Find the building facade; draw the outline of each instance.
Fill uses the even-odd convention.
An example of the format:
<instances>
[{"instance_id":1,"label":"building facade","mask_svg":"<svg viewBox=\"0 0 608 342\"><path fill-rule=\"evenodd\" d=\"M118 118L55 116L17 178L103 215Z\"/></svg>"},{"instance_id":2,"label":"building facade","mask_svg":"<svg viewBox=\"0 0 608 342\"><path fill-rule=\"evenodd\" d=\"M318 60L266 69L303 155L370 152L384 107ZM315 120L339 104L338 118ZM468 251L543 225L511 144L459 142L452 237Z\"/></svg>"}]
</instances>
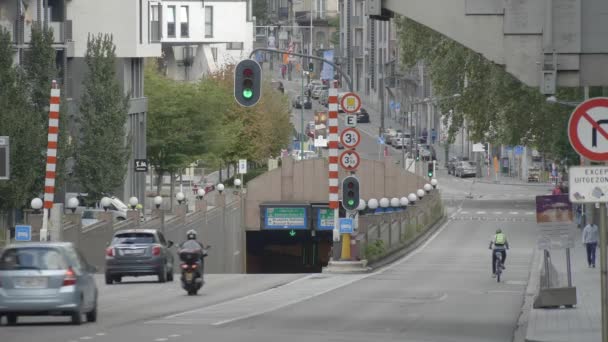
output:
<instances>
[{"instance_id":1,"label":"building facade","mask_svg":"<svg viewBox=\"0 0 608 342\"><path fill-rule=\"evenodd\" d=\"M146 159L146 124L147 100L144 95L143 72L144 58L161 56L161 43L154 37L159 25L153 19L154 8L158 8L162 3L158 0L81 0L77 1L59 0L7 0L0 2L0 25L12 31L15 53L15 63L20 63L29 48L32 26L39 23L53 29L54 34L57 65L59 72L58 81L63 90L62 95L68 106L68 113L61 113L70 117L69 123L70 127L61 127L60 132L71 136L73 141L78 139L78 128L74 120L79 114L79 104L83 81L86 74L85 58L88 35L111 34L116 48L117 61L116 66L118 81L125 94L129 96L129 107L126 134L129 138L131 153L124 185L115 191L117 196L124 199L134 195L142 201L145 196L145 174L134 172L134 159ZM69 180L66 186L68 192L79 192L78 186ZM55 196L59 201L63 201L63 196Z\"/></svg>"},{"instance_id":2,"label":"building facade","mask_svg":"<svg viewBox=\"0 0 608 342\"><path fill-rule=\"evenodd\" d=\"M251 14L251 0L180 1L164 0L160 11L154 13L154 18L160 22L161 29L159 33L162 44L162 54L166 75L173 79L190 81L199 79L204 75L218 71L223 67L230 64L235 64L242 59L246 59L253 48L253 24Z\"/></svg>"}]
</instances>

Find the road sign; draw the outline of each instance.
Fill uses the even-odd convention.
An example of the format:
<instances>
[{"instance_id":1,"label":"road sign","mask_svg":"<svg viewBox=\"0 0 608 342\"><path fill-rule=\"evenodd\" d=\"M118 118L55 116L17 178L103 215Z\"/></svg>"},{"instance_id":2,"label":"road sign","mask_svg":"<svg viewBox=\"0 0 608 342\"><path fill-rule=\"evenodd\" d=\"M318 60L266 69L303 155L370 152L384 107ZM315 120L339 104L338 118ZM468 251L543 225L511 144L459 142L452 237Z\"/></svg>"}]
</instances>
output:
<instances>
[{"instance_id":1,"label":"road sign","mask_svg":"<svg viewBox=\"0 0 608 342\"><path fill-rule=\"evenodd\" d=\"M381 136L379 136L377 140L378 144L382 144L381 145L385 144L385 139Z\"/></svg>"},{"instance_id":2,"label":"road sign","mask_svg":"<svg viewBox=\"0 0 608 342\"><path fill-rule=\"evenodd\" d=\"M15 241L21 241L25 242L26 241L31 241L32 236L31 235L31 226L29 225L16 225L15 228Z\"/></svg>"},{"instance_id":3,"label":"road sign","mask_svg":"<svg viewBox=\"0 0 608 342\"><path fill-rule=\"evenodd\" d=\"M136 159L134 160L135 166L135 172L148 172L148 160L146 159Z\"/></svg>"},{"instance_id":4,"label":"road sign","mask_svg":"<svg viewBox=\"0 0 608 342\"><path fill-rule=\"evenodd\" d=\"M569 197L571 202L576 203L599 203L608 202L608 166L588 166L584 167L569 167Z\"/></svg>"},{"instance_id":5,"label":"road sign","mask_svg":"<svg viewBox=\"0 0 608 342\"><path fill-rule=\"evenodd\" d=\"M524 147L519 145L514 147L514 151L513 149L515 155L522 155L524 151Z\"/></svg>"},{"instance_id":6,"label":"road sign","mask_svg":"<svg viewBox=\"0 0 608 342\"><path fill-rule=\"evenodd\" d=\"M0 136L0 180L6 180L10 179L10 159L9 136Z\"/></svg>"},{"instance_id":7,"label":"road sign","mask_svg":"<svg viewBox=\"0 0 608 342\"><path fill-rule=\"evenodd\" d=\"M339 159L341 167L347 171L355 171L358 167L360 163L360 157L358 153L356 151L352 150L349 150L342 152Z\"/></svg>"},{"instance_id":8,"label":"road sign","mask_svg":"<svg viewBox=\"0 0 608 342\"><path fill-rule=\"evenodd\" d=\"M354 113L360 110L361 106L361 101L358 95L354 94L356 93L349 92L344 95L343 96L340 104L342 109L347 113Z\"/></svg>"},{"instance_id":9,"label":"road sign","mask_svg":"<svg viewBox=\"0 0 608 342\"><path fill-rule=\"evenodd\" d=\"M247 160L245 159L241 159L239 160L238 169L238 173L241 174L246 174L247 172Z\"/></svg>"},{"instance_id":10,"label":"road sign","mask_svg":"<svg viewBox=\"0 0 608 342\"><path fill-rule=\"evenodd\" d=\"M341 234L352 234L354 230L353 218L340 218L339 221L339 230Z\"/></svg>"},{"instance_id":11,"label":"road sign","mask_svg":"<svg viewBox=\"0 0 608 342\"><path fill-rule=\"evenodd\" d=\"M361 137L359 131L355 128L348 128L343 130L341 134L340 139L343 145L347 148L354 148L360 143Z\"/></svg>"},{"instance_id":12,"label":"road sign","mask_svg":"<svg viewBox=\"0 0 608 342\"><path fill-rule=\"evenodd\" d=\"M345 122L347 127L356 127L357 125L357 116L355 115L349 115L351 114L347 115L346 116Z\"/></svg>"},{"instance_id":13,"label":"road sign","mask_svg":"<svg viewBox=\"0 0 608 342\"><path fill-rule=\"evenodd\" d=\"M307 209L303 207L268 207L263 211L264 221L263 219L264 229L308 229L308 216Z\"/></svg>"},{"instance_id":14,"label":"road sign","mask_svg":"<svg viewBox=\"0 0 608 342\"><path fill-rule=\"evenodd\" d=\"M572 113L569 121L568 130L568 134L571 145L579 154L588 159L595 161L603 161L608 160L608 98L595 98L582 102Z\"/></svg>"},{"instance_id":15,"label":"road sign","mask_svg":"<svg viewBox=\"0 0 608 342\"><path fill-rule=\"evenodd\" d=\"M473 144L473 152L485 152L485 145L482 143L477 143Z\"/></svg>"}]
</instances>

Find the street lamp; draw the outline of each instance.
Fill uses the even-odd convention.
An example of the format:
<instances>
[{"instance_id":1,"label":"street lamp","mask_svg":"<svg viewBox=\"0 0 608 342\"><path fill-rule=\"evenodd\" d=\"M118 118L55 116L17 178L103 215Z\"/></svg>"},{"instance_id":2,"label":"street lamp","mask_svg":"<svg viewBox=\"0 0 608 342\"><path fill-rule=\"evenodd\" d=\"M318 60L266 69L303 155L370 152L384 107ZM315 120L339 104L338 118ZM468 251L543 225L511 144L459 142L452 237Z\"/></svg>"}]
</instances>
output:
<instances>
[{"instance_id":1,"label":"street lamp","mask_svg":"<svg viewBox=\"0 0 608 342\"><path fill-rule=\"evenodd\" d=\"M424 190L420 189L418 189L416 193L419 199L422 200L422 198L423 198L425 194Z\"/></svg>"},{"instance_id":2,"label":"street lamp","mask_svg":"<svg viewBox=\"0 0 608 342\"><path fill-rule=\"evenodd\" d=\"M361 211L365 210L367 206L365 200L361 199L360 199L358 207L356 209L357 211Z\"/></svg>"},{"instance_id":3,"label":"street lamp","mask_svg":"<svg viewBox=\"0 0 608 342\"><path fill-rule=\"evenodd\" d=\"M206 193L204 189L200 188L197 191L197 198L201 201Z\"/></svg>"},{"instance_id":4,"label":"street lamp","mask_svg":"<svg viewBox=\"0 0 608 342\"><path fill-rule=\"evenodd\" d=\"M435 190L436 188L438 184L438 183L437 179L433 179L432 178L431 183L432 186Z\"/></svg>"},{"instance_id":5,"label":"street lamp","mask_svg":"<svg viewBox=\"0 0 608 342\"><path fill-rule=\"evenodd\" d=\"M396 208L400 206L400 199L395 197L390 200L390 204L392 208L393 207Z\"/></svg>"},{"instance_id":6,"label":"street lamp","mask_svg":"<svg viewBox=\"0 0 608 342\"><path fill-rule=\"evenodd\" d=\"M181 191L176 194L176 198L179 204L181 205L184 200L185 200L185 196L183 192L182 193Z\"/></svg>"},{"instance_id":7,"label":"street lamp","mask_svg":"<svg viewBox=\"0 0 608 342\"><path fill-rule=\"evenodd\" d=\"M129 204L132 210L135 210L137 205L138 205L138 198L134 196L129 198Z\"/></svg>"},{"instance_id":8,"label":"street lamp","mask_svg":"<svg viewBox=\"0 0 608 342\"><path fill-rule=\"evenodd\" d=\"M71 210L72 213L75 213L75 211L78 206L79 202L77 198L73 197L69 199L67 203L67 208Z\"/></svg>"},{"instance_id":9,"label":"street lamp","mask_svg":"<svg viewBox=\"0 0 608 342\"><path fill-rule=\"evenodd\" d=\"M154 203L157 209L159 209L163 201L162 197L159 195L154 198Z\"/></svg>"},{"instance_id":10,"label":"street lamp","mask_svg":"<svg viewBox=\"0 0 608 342\"><path fill-rule=\"evenodd\" d=\"M426 191L428 193L434 188L430 185L432 184L426 183L423 187L424 191Z\"/></svg>"},{"instance_id":11,"label":"street lamp","mask_svg":"<svg viewBox=\"0 0 608 342\"><path fill-rule=\"evenodd\" d=\"M390 203L389 199L387 198L381 198L380 203L379 201L380 207L385 208L389 207Z\"/></svg>"},{"instance_id":12,"label":"street lamp","mask_svg":"<svg viewBox=\"0 0 608 342\"><path fill-rule=\"evenodd\" d=\"M400 198L400 205L404 207L406 207L409 203L409 202L408 198L404 196Z\"/></svg>"},{"instance_id":13,"label":"street lamp","mask_svg":"<svg viewBox=\"0 0 608 342\"><path fill-rule=\"evenodd\" d=\"M218 190L221 195L222 193L223 192L225 187L223 187L225 186L221 183L217 185L217 190Z\"/></svg>"},{"instance_id":14,"label":"street lamp","mask_svg":"<svg viewBox=\"0 0 608 342\"><path fill-rule=\"evenodd\" d=\"M414 205L418 198L415 193L410 193L407 198L408 198L409 202L413 205Z\"/></svg>"},{"instance_id":15,"label":"street lamp","mask_svg":"<svg viewBox=\"0 0 608 342\"><path fill-rule=\"evenodd\" d=\"M237 186L237 188L241 186L242 183L240 179L239 180L238 178L234 180L234 184L236 188Z\"/></svg>"},{"instance_id":16,"label":"street lamp","mask_svg":"<svg viewBox=\"0 0 608 342\"><path fill-rule=\"evenodd\" d=\"M107 197L103 197L100 202L101 205L105 212L106 211L110 208L111 204L111 199Z\"/></svg>"},{"instance_id":17,"label":"street lamp","mask_svg":"<svg viewBox=\"0 0 608 342\"><path fill-rule=\"evenodd\" d=\"M373 198L371 200L370 198L367 204L367 205L370 209L375 210L378 208L379 204L377 199Z\"/></svg>"},{"instance_id":18,"label":"street lamp","mask_svg":"<svg viewBox=\"0 0 608 342\"><path fill-rule=\"evenodd\" d=\"M39 198L36 198L32 199L30 204L32 209L34 209L34 211L37 215L38 214L43 205L43 203L41 199Z\"/></svg>"}]
</instances>

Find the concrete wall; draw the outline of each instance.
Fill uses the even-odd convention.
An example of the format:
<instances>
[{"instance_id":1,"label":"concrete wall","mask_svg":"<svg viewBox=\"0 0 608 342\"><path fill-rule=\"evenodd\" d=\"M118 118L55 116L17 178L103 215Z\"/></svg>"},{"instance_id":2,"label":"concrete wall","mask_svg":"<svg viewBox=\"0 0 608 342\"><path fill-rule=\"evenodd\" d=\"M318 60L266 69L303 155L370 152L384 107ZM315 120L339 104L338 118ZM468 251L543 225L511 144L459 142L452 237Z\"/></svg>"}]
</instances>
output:
<instances>
[{"instance_id":1,"label":"concrete wall","mask_svg":"<svg viewBox=\"0 0 608 342\"><path fill-rule=\"evenodd\" d=\"M245 200L245 221L247 230L260 230L260 212L259 205L264 202L278 202L282 201L303 202L328 202L328 164L326 159L312 159L300 161L295 161L290 158L284 158L282 166L260 176L248 183L248 188ZM399 169L390 157L382 161L362 160L356 175L360 178L360 195L362 199L402 197L419 189L425 184L426 180L412 173ZM340 170L340 180L348 174Z\"/></svg>"}]
</instances>

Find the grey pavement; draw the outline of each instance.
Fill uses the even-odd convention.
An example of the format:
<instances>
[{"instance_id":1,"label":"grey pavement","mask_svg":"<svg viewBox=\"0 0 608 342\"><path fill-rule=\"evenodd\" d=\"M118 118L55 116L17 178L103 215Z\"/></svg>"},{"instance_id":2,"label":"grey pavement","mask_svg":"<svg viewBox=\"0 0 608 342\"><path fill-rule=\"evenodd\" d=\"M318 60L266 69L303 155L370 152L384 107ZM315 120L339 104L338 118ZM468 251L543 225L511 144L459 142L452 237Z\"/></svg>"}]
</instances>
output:
<instances>
[{"instance_id":1,"label":"grey pavement","mask_svg":"<svg viewBox=\"0 0 608 342\"><path fill-rule=\"evenodd\" d=\"M268 342L286 339L292 342L325 341L437 341L472 342L511 341L517 324L526 288L535 239L535 223L528 221L498 221L474 222L481 217L501 216L490 213L478 213L471 206L465 214L463 209L451 208L451 219L420 248L395 263L373 273L362 275L313 274L309 275L207 275L207 283L198 297L187 297L176 282L164 284L134 282L122 285L100 286L100 322L77 327L54 322L66 322L65 318L26 318L25 324L14 327L2 327L2 340L14 342L45 340L51 342L90 341L176 341L191 342L204 340ZM498 226L507 231L512 245L507 261L507 270L501 283L490 277L491 255L487 247L488 240ZM534 210L532 205L522 208L514 202L503 202L501 210Z\"/></svg>"},{"instance_id":2,"label":"grey pavement","mask_svg":"<svg viewBox=\"0 0 608 342\"><path fill-rule=\"evenodd\" d=\"M535 342L564 342L568 341L587 342L596 342L601 340L601 311L599 257L599 248L596 257L597 263L596 268L588 268L586 260L586 252L579 235L575 248L571 250L572 264L572 276L573 284L577 289L577 305L573 308L545 309L532 309L529 314L527 326L526 341ZM551 255L553 264L560 273L561 284L567 284L565 279L566 269L565 251L552 251Z\"/></svg>"}]
</instances>

